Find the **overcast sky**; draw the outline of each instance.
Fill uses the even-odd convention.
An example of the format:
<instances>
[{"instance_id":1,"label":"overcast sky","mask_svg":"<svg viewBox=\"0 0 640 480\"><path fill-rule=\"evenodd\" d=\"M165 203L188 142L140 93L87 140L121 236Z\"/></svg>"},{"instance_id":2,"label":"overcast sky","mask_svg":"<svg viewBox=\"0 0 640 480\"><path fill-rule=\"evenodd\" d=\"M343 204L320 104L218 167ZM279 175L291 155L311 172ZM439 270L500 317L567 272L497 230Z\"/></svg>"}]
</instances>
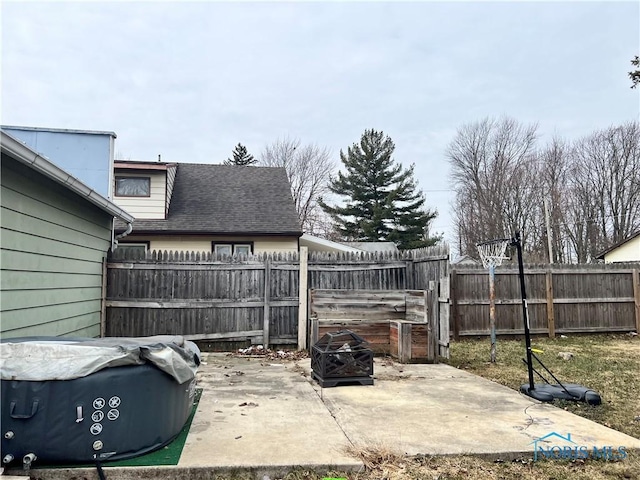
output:
<instances>
[{"instance_id":1,"label":"overcast sky","mask_svg":"<svg viewBox=\"0 0 640 480\"><path fill-rule=\"evenodd\" d=\"M117 152L134 160L155 160L160 153L164 161L218 163L229 157L234 146L241 141L257 157L265 145L285 136L329 148L339 165L339 151L358 141L365 128L384 130L396 143L395 159L405 165L416 164L416 176L429 204L440 212L434 228L452 238L450 203L452 197L445 148L461 125L488 117L510 116L522 122L538 123L542 142L555 133L571 140L601 128L639 118L639 90L631 90L628 75L631 57L640 53L640 2L349 2L105 2L2 2L2 124L115 131Z\"/></svg>"}]
</instances>

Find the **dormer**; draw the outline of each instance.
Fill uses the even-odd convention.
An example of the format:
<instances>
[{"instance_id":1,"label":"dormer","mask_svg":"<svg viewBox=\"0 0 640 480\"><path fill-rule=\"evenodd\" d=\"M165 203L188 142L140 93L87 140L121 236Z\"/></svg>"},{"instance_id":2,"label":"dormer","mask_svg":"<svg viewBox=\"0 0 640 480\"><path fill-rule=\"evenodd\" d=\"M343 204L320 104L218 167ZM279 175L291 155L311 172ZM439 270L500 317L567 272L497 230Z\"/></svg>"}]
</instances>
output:
<instances>
[{"instance_id":1,"label":"dormer","mask_svg":"<svg viewBox=\"0 0 640 480\"><path fill-rule=\"evenodd\" d=\"M114 165L114 171L113 202L127 211L137 219L167 219L177 168L176 164L160 162L127 161L115 160Z\"/></svg>"}]
</instances>

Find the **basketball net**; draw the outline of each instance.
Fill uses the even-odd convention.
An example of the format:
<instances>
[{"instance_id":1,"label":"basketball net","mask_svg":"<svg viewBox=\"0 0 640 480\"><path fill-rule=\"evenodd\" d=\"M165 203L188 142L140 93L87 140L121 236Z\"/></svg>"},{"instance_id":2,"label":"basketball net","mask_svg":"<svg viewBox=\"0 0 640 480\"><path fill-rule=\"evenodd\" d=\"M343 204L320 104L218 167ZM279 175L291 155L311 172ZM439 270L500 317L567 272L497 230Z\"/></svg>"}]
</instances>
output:
<instances>
[{"instance_id":1,"label":"basketball net","mask_svg":"<svg viewBox=\"0 0 640 480\"><path fill-rule=\"evenodd\" d=\"M510 239L497 239L476 244L484 268L488 268L502 265L502 260L509 259L509 257L505 256L506 249L511 241Z\"/></svg>"}]
</instances>

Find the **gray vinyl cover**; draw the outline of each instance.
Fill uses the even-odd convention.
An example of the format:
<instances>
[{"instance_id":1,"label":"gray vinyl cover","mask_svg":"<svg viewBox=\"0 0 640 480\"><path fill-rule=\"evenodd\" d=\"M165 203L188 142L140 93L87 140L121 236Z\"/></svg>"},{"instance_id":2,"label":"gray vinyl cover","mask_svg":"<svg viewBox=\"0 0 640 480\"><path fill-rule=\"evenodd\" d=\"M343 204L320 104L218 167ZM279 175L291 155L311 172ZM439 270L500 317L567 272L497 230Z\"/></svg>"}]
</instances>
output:
<instances>
[{"instance_id":1,"label":"gray vinyl cover","mask_svg":"<svg viewBox=\"0 0 640 480\"><path fill-rule=\"evenodd\" d=\"M110 337L97 339L51 338L40 338L36 337L4 340L0 343L0 375L2 380L44 381L49 380L69 380L84 377L106 368L150 363L171 376L180 384L192 380L195 376L199 362L200 353L196 345L180 336L163 335L159 336L133 338L125 337Z\"/></svg>"}]
</instances>

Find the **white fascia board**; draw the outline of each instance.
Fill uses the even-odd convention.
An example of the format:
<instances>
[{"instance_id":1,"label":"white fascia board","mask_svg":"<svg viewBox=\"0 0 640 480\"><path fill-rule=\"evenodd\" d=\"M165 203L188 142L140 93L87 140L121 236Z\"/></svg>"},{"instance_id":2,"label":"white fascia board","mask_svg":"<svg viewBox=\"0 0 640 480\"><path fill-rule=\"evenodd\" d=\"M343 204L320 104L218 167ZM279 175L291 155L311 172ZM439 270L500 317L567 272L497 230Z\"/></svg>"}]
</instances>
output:
<instances>
[{"instance_id":1,"label":"white fascia board","mask_svg":"<svg viewBox=\"0 0 640 480\"><path fill-rule=\"evenodd\" d=\"M100 208L104 211L128 223L134 222L134 217L86 185L78 179L61 169L50 161L2 130L0 143L2 151L11 157L56 182L64 186L75 193L86 198L90 202Z\"/></svg>"},{"instance_id":2,"label":"white fascia board","mask_svg":"<svg viewBox=\"0 0 640 480\"><path fill-rule=\"evenodd\" d=\"M346 252L362 252L361 249L356 248L336 242L325 239L307 234L303 234L300 238L301 245L307 244L305 245L310 246L329 248L337 251Z\"/></svg>"},{"instance_id":3,"label":"white fascia board","mask_svg":"<svg viewBox=\"0 0 640 480\"><path fill-rule=\"evenodd\" d=\"M41 127L15 126L11 125L0 125L0 128L12 130L31 131L37 132L60 133L85 134L92 135L103 135L110 136L114 138L118 138L117 137L116 133L111 131L84 130L76 129L51 128Z\"/></svg>"}]
</instances>

